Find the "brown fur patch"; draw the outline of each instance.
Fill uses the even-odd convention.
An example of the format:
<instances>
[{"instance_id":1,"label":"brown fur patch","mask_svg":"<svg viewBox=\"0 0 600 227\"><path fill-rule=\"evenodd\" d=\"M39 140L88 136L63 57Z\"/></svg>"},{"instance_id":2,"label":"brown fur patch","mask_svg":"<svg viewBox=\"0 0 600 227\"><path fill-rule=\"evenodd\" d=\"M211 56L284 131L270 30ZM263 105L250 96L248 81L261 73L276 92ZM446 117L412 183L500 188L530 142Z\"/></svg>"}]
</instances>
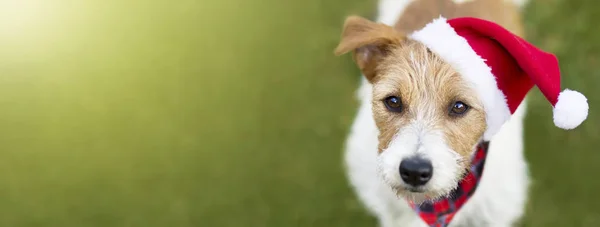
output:
<instances>
[{"instance_id":1,"label":"brown fur patch","mask_svg":"<svg viewBox=\"0 0 600 227\"><path fill-rule=\"evenodd\" d=\"M433 19L441 15L448 19L459 17L475 17L487 20L493 21L513 32L518 35L522 35L522 31L521 16L517 6L504 0L477 0L461 3L455 3L451 0L416 0L408 5L404 12L400 17L395 25L395 29L408 34L423 27Z\"/></svg>"}]
</instances>

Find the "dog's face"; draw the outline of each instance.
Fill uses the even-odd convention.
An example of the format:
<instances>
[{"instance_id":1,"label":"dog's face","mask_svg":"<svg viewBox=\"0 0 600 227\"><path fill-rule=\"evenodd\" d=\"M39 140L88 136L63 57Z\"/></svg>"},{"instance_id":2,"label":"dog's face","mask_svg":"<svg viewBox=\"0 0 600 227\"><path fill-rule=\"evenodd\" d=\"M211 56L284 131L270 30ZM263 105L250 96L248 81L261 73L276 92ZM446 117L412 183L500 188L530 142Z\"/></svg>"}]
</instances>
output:
<instances>
[{"instance_id":1,"label":"dog's face","mask_svg":"<svg viewBox=\"0 0 600 227\"><path fill-rule=\"evenodd\" d=\"M416 202L420 202L445 196L455 188L466 172L471 160L471 156L481 139L486 128L485 113L481 102L472 88L452 67L418 42L410 40L390 27L382 24L377 24L359 17L351 17L346 20L341 41L336 51L337 55L353 51L353 57L363 74L372 85L372 106L373 116L379 131L379 157L378 162L381 178L399 195Z\"/></svg>"}]
</instances>

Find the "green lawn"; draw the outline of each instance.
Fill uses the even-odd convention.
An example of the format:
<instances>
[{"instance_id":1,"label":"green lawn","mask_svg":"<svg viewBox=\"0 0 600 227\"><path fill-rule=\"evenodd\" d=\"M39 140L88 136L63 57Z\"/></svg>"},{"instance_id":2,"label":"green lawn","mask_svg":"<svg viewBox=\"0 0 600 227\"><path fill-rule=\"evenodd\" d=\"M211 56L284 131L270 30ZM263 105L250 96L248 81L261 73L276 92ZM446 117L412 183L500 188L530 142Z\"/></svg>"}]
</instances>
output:
<instances>
[{"instance_id":1,"label":"green lawn","mask_svg":"<svg viewBox=\"0 0 600 227\"><path fill-rule=\"evenodd\" d=\"M331 53L337 43L344 16L351 14L374 17L375 0L308 0L298 1L264 0L177 1L133 0L76 1L0 0L0 162L0 227L50 226L63 227L114 226L291 227L374 226L376 220L366 215L346 183L341 158L343 142L355 113L354 93L360 74L348 56L337 58ZM596 174L600 173L600 139L596 106L600 104L600 72L595 67L600 59L600 35L594 15L600 15L600 0L539 0L526 8L528 39L547 50L555 52L561 60L564 85L586 93L591 106L590 116L584 125L573 131L563 131L553 126L550 107L535 88L526 126L527 153L535 183L524 226L600 226L600 182Z\"/></svg>"}]
</instances>

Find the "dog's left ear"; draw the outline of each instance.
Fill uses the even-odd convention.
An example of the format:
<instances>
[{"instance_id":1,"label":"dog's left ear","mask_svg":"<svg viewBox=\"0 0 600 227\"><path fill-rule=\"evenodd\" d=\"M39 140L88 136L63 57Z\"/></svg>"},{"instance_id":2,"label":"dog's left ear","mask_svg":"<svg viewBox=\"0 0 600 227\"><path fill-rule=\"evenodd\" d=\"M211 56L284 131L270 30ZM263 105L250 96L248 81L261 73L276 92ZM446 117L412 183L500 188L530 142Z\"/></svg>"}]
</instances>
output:
<instances>
[{"instance_id":1,"label":"dog's left ear","mask_svg":"<svg viewBox=\"0 0 600 227\"><path fill-rule=\"evenodd\" d=\"M340 42L334 52L337 56L353 51L353 58L356 63L367 79L372 82L377 73L375 71L378 63L388 54L391 47L399 45L404 41L405 35L397 31L393 27L380 23L376 23L364 18L357 16L350 16L345 21L343 30Z\"/></svg>"}]
</instances>

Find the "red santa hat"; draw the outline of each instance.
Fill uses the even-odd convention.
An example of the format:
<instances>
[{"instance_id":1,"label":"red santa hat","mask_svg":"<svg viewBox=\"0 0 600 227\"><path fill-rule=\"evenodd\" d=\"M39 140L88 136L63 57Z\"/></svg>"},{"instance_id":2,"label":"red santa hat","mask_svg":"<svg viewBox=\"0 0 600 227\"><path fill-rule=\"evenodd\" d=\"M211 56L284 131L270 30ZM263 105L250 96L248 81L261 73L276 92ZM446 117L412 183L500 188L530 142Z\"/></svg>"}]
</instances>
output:
<instances>
[{"instance_id":1,"label":"red santa hat","mask_svg":"<svg viewBox=\"0 0 600 227\"><path fill-rule=\"evenodd\" d=\"M423 44L455 68L466 80L470 82L482 101L487 117L488 128L483 137L487 140L494 136L515 111L531 88L536 85L553 107L553 115L554 123L557 127L565 129L574 129L588 117L588 105L586 97L579 92L567 89L561 91L561 84L560 71L557 59L554 55L541 50L502 27L492 22L480 19L467 17L448 20L440 16L420 30L414 32L408 37Z\"/></svg>"}]
</instances>

